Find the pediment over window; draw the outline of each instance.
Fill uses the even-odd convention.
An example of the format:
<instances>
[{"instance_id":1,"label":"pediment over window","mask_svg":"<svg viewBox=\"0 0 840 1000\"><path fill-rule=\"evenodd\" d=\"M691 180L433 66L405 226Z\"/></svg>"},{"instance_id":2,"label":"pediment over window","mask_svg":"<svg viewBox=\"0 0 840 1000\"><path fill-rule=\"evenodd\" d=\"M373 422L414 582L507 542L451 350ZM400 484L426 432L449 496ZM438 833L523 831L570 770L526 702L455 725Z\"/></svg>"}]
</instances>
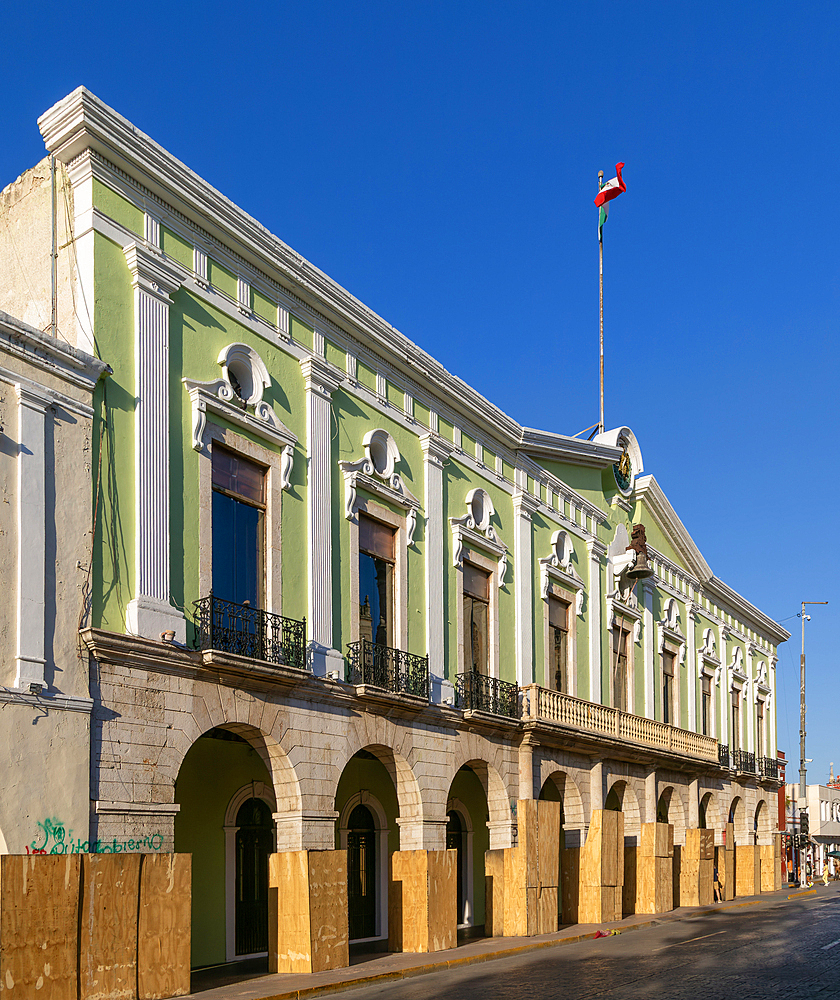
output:
<instances>
[{"instance_id":1,"label":"pediment over window","mask_svg":"<svg viewBox=\"0 0 840 1000\"><path fill-rule=\"evenodd\" d=\"M364 455L355 461L342 461L338 463L344 477L345 489L345 518L352 519L357 509L359 488L406 510L407 545L413 546L417 515L421 505L419 500L411 492L395 469L401 460L400 452L392 436L382 428L367 432L362 443Z\"/></svg>"},{"instance_id":2,"label":"pediment over window","mask_svg":"<svg viewBox=\"0 0 840 1000\"><path fill-rule=\"evenodd\" d=\"M220 352L217 361L222 367L222 378L208 382L201 382L185 378L182 381L190 397L192 408L192 448L201 451L208 412L214 413L233 424L282 449L281 476L281 489L287 489L290 483L297 437L279 418L270 404L263 399L265 389L272 383L266 367L257 353L245 344L235 343L229 345Z\"/></svg>"},{"instance_id":3,"label":"pediment over window","mask_svg":"<svg viewBox=\"0 0 840 1000\"><path fill-rule=\"evenodd\" d=\"M584 583L572 564L573 546L567 531L557 530L551 537L551 554L539 560L541 571L541 593L544 600L549 599L552 582L562 587L575 593L575 610L578 617L583 614Z\"/></svg>"},{"instance_id":4,"label":"pediment over window","mask_svg":"<svg viewBox=\"0 0 840 1000\"><path fill-rule=\"evenodd\" d=\"M503 587L507 566L507 546L499 537L490 520L495 516L495 510L489 494L479 487L468 492L465 501L467 512L462 518L449 518L453 539L453 565L458 568L462 565L465 546L474 546L480 551L491 554L497 559L499 588Z\"/></svg>"}]
</instances>

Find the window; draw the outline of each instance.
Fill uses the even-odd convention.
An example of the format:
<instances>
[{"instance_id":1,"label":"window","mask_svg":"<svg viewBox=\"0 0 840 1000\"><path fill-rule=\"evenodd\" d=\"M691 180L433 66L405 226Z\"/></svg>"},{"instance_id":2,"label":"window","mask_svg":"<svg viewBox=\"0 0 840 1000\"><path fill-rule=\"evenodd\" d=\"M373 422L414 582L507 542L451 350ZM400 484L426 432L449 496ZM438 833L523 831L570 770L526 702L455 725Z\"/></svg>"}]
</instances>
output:
<instances>
[{"instance_id":1,"label":"window","mask_svg":"<svg viewBox=\"0 0 840 1000\"><path fill-rule=\"evenodd\" d=\"M570 604L550 596L548 603L549 627L549 661L550 667L548 681L548 685L558 692L569 692L569 678L568 674L569 660L569 616Z\"/></svg>"},{"instance_id":2,"label":"window","mask_svg":"<svg viewBox=\"0 0 840 1000\"><path fill-rule=\"evenodd\" d=\"M664 649L662 656L662 720L667 724L674 725L674 673L675 653Z\"/></svg>"},{"instance_id":3,"label":"window","mask_svg":"<svg viewBox=\"0 0 840 1000\"><path fill-rule=\"evenodd\" d=\"M704 673L701 684L701 730L704 735L711 735L711 678Z\"/></svg>"},{"instance_id":4,"label":"window","mask_svg":"<svg viewBox=\"0 0 840 1000\"><path fill-rule=\"evenodd\" d=\"M240 455L219 447L214 447L212 453L212 585L214 596L222 600L262 607L264 602L265 504L265 471L263 467Z\"/></svg>"},{"instance_id":5,"label":"window","mask_svg":"<svg viewBox=\"0 0 840 1000\"><path fill-rule=\"evenodd\" d=\"M613 689L613 706L623 711L628 711L629 695L629 674L630 662L629 657L631 629L624 621L619 621L612 630Z\"/></svg>"},{"instance_id":6,"label":"window","mask_svg":"<svg viewBox=\"0 0 840 1000\"><path fill-rule=\"evenodd\" d=\"M395 646L394 610L395 530L389 526L364 515L359 515L359 597L358 616L359 638L390 647Z\"/></svg>"},{"instance_id":7,"label":"window","mask_svg":"<svg viewBox=\"0 0 840 1000\"><path fill-rule=\"evenodd\" d=\"M465 560L463 564L463 611L464 633L464 672L476 672L485 675L489 675L489 626L490 574Z\"/></svg>"},{"instance_id":8,"label":"window","mask_svg":"<svg viewBox=\"0 0 840 1000\"><path fill-rule=\"evenodd\" d=\"M732 691L732 722L731 749L734 750L740 749L740 692L737 688Z\"/></svg>"},{"instance_id":9,"label":"window","mask_svg":"<svg viewBox=\"0 0 840 1000\"><path fill-rule=\"evenodd\" d=\"M759 699L757 707L756 751L757 757L765 757L764 734L764 702Z\"/></svg>"}]
</instances>

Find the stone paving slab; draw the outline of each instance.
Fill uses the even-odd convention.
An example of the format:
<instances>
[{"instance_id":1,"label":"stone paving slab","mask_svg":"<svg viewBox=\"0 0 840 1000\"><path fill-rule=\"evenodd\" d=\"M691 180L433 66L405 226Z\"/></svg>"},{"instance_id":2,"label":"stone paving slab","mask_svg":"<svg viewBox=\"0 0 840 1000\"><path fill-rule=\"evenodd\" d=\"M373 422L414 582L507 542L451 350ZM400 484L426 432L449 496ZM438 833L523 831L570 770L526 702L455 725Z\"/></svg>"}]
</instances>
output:
<instances>
[{"instance_id":1,"label":"stone paving slab","mask_svg":"<svg viewBox=\"0 0 840 1000\"><path fill-rule=\"evenodd\" d=\"M554 934L537 937L506 938L485 938L465 943L454 949L430 954L385 954L360 956L351 967L314 974L270 974L189 994L193 1000L301 1000L364 986L368 986L473 964L594 938L598 932L615 931L622 934L669 922L721 913L740 908L836 894L840 891L836 884L819 885L808 890L785 887L780 891L718 903L708 907L681 907L664 914L631 916L617 922L599 925L570 925Z\"/></svg>"}]
</instances>

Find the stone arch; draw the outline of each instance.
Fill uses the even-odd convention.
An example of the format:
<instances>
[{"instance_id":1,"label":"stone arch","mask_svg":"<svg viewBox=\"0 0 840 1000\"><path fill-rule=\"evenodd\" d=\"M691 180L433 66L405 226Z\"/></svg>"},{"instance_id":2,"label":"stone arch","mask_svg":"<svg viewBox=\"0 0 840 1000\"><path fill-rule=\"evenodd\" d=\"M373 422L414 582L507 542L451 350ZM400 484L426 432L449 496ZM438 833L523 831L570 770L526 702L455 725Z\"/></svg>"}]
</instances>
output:
<instances>
[{"instance_id":1,"label":"stone arch","mask_svg":"<svg viewBox=\"0 0 840 1000\"><path fill-rule=\"evenodd\" d=\"M455 776L462 767L469 767L477 776L484 790L487 802L489 820L488 824L491 840L490 849L510 846L512 815L507 789L499 773L493 765L481 759L471 759L464 762L455 768L450 779L450 785Z\"/></svg>"},{"instance_id":2,"label":"stone arch","mask_svg":"<svg viewBox=\"0 0 840 1000\"><path fill-rule=\"evenodd\" d=\"M744 801L741 796L737 795L731 799L727 816L727 823L733 823L734 827L734 835L736 843L744 843L752 838L745 838L746 826L746 819Z\"/></svg>"},{"instance_id":3,"label":"stone arch","mask_svg":"<svg viewBox=\"0 0 840 1000\"><path fill-rule=\"evenodd\" d=\"M768 845L773 843L773 827L772 814L767 802L763 799L759 799L757 803L754 815L754 829L755 843L758 845Z\"/></svg>"},{"instance_id":4,"label":"stone arch","mask_svg":"<svg viewBox=\"0 0 840 1000\"><path fill-rule=\"evenodd\" d=\"M263 732L255 726L242 723L225 723L216 727L236 734L249 743L261 758L272 778L277 813L287 813L300 811L302 807L300 785L297 775L286 753L274 737Z\"/></svg>"},{"instance_id":5,"label":"stone arch","mask_svg":"<svg viewBox=\"0 0 840 1000\"><path fill-rule=\"evenodd\" d=\"M624 829L625 841L629 838L640 838L641 834L641 812L637 795L631 784L625 778L615 778L610 784L607 790L607 798L613 791L617 798L621 811L624 815Z\"/></svg>"},{"instance_id":6,"label":"stone arch","mask_svg":"<svg viewBox=\"0 0 840 1000\"><path fill-rule=\"evenodd\" d=\"M559 794L563 805L564 826L568 829L576 829L583 830L585 825L585 815L583 799L580 790L572 777L566 772L559 770L555 770L548 775L543 783L543 789L547 784L551 783Z\"/></svg>"},{"instance_id":7,"label":"stone arch","mask_svg":"<svg viewBox=\"0 0 840 1000\"><path fill-rule=\"evenodd\" d=\"M715 794L710 790L701 795L700 802L700 815L705 811L705 828L716 831L715 841L719 842L720 831L723 827L722 819Z\"/></svg>"},{"instance_id":8,"label":"stone arch","mask_svg":"<svg viewBox=\"0 0 840 1000\"><path fill-rule=\"evenodd\" d=\"M674 828L674 844L685 844L686 818L686 810L678 790L674 785L668 785L663 787L660 793L658 803L665 803L668 816L668 821Z\"/></svg>"}]
</instances>

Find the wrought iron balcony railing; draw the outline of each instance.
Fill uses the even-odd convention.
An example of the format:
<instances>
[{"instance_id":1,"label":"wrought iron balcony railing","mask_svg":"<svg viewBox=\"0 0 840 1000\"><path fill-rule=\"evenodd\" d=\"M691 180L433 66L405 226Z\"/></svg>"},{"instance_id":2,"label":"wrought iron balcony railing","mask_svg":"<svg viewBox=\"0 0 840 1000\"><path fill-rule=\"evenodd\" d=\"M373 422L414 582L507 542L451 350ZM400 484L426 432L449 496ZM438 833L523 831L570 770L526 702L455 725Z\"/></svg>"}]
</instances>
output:
<instances>
[{"instance_id":1,"label":"wrought iron balcony railing","mask_svg":"<svg viewBox=\"0 0 840 1000\"><path fill-rule=\"evenodd\" d=\"M306 623L285 617L243 604L222 600L211 594L195 603L197 643L199 649L213 649L278 665L306 670Z\"/></svg>"},{"instance_id":2,"label":"wrought iron balcony railing","mask_svg":"<svg viewBox=\"0 0 840 1000\"><path fill-rule=\"evenodd\" d=\"M758 758L760 776L764 777L779 778L779 771L777 759L765 757Z\"/></svg>"},{"instance_id":3,"label":"wrought iron balcony railing","mask_svg":"<svg viewBox=\"0 0 840 1000\"><path fill-rule=\"evenodd\" d=\"M718 756L719 764L723 767L730 767L730 754L728 745L719 744L718 749Z\"/></svg>"},{"instance_id":4,"label":"wrought iron balcony railing","mask_svg":"<svg viewBox=\"0 0 840 1000\"><path fill-rule=\"evenodd\" d=\"M457 674L455 687L456 707L463 709L480 710L496 715L519 718L519 690L516 684L507 682L475 672Z\"/></svg>"},{"instance_id":5,"label":"wrought iron balcony railing","mask_svg":"<svg viewBox=\"0 0 840 1000\"><path fill-rule=\"evenodd\" d=\"M733 759L733 765L736 770L743 772L752 773L756 773L756 763L754 753L742 750L734 750L732 755Z\"/></svg>"},{"instance_id":6,"label":"wrought iron balcony railing","mask_svg":"<svg viewBox=\"0 0 840 1000\"><path fill-rule=\"evenodd\" d=\"M348 665L346 675L347 682L356 685L369 685L389 691L429 699L429 677L428 656L421 656L373 642L364 637L358 641L348 644Z\"/></svg>"}]
</instances>

